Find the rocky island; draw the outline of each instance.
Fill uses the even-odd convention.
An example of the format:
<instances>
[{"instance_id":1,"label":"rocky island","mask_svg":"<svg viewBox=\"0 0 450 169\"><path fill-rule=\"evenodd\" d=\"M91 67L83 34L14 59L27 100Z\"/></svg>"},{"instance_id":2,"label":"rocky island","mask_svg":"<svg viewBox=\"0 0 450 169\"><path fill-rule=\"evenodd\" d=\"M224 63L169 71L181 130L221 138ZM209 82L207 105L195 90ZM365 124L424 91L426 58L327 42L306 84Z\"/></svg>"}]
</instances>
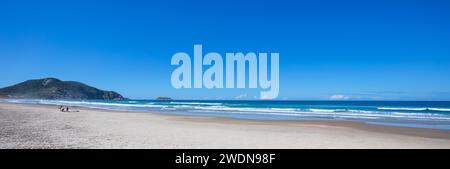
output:
<instances>
[{"instance_id":1,"label":"rocky island","mask_svg":"<svg viewBox=\"0 0 450 169\"><path fill-rule=\"evenodd\" d=\"M156 100L165 101L169 101L174 100L172 98L168 97L160 97L156 98Z\"/></svg>"}]
</instances>

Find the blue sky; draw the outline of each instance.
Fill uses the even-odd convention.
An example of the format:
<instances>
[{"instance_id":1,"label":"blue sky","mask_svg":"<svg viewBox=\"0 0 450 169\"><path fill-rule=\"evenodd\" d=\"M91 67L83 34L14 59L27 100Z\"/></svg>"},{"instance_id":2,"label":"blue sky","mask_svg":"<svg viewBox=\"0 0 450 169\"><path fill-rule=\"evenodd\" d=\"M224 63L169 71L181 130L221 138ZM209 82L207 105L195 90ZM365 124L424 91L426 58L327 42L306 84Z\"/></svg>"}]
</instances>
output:
<instances>
[{"instance_id":1,"label":"blue sky","mask_svg":"<svg viewBox=\"0 0 450 169\"><path fill-rule=\"evenodd\" d=\"M445 0L371 1L324 0L312 1L211 1L91 1L35 1L8 0L0 2L0 88L29 79L48 77L80 81L99 88L117 91L129 98L154 98L160 96L167 96L179 99L253 99L258 97L260 90L251 89L187 89L177 90L171 87L170 76L175 67L170 65L171 56L177 52L193 53L193 44L203 44L203 52L217 52L223 54L227 52L280 52L280 93L278 99L313 100L341 99L358 100L450 100L450 2Z\"/></svg>"}]
</instances>

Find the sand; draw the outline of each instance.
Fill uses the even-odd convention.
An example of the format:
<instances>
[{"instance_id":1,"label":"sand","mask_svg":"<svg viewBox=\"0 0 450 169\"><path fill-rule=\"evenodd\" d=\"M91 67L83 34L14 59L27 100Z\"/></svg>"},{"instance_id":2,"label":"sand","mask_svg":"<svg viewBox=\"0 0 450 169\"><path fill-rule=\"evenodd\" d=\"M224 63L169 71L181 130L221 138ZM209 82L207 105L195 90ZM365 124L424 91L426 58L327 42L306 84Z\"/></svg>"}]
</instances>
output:
<instances>
[{"instance_id":1,"label":"sand","mask_svg":"<svg viewBox=\"0 0 450 169\"><path fill-rule=\"evenodd\" d=\"M60 112L57 106L0 103L0 148L5 149L38 148L52 149L57 148L92 149L109 148L182 149L199 148L251 149L308 148L426 148L450 149L450 130L423 129L399 127L392 127L352 122L306 121L266 121L244 120L210 117L182 116L157 113L104 110L76 107L71 109L80 112Z\"/></svg>"}]
</instances>

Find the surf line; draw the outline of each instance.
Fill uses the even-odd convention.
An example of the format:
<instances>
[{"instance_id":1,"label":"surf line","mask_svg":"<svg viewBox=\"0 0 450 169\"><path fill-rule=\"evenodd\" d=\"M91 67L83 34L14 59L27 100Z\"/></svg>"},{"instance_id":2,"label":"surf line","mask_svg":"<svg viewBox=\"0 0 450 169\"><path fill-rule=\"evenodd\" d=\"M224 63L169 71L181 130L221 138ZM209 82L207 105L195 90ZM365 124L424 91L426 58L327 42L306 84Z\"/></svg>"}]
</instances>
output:
<instances>
[{"instance_id":1,"label":"surf line","mask_svg":"<svg viewBox=\"0 0 450 169\"><path fill-rule=\"evenodd\" d=\"M241 52L233 53L226 53L225 64L224 63L223 58L219 53L211 52L203 56L203 46L200 44L194 44L194 60L192 64L189 54L182 52L175 53L172 57L171 61L171 65L179 66L172 72L171 79L171 83L173 87L177 89L186 88L192 88L192 66L193 68L193 88L202 88L204 87L208 89L219 88L217 89L224 88L224 68L226 68L225 73L225 88L230 89L235 88L235 77L236 79L236 87L240 89L246 88L246 73L247 75L246 63L248 63L249 78L248 88L254 89L258 87L258 81L259 83L259 88L266 90L260 92L260 99L274 99L278 97L279 91L279 53L270 53L270 73L268 69L268 53L261 53L257 54L252 52L245 54ZM203 71L203 66L210 66L204 73ZM270 81L268 78L268 74L270 74Z\"/></svg>"}]
</instances>

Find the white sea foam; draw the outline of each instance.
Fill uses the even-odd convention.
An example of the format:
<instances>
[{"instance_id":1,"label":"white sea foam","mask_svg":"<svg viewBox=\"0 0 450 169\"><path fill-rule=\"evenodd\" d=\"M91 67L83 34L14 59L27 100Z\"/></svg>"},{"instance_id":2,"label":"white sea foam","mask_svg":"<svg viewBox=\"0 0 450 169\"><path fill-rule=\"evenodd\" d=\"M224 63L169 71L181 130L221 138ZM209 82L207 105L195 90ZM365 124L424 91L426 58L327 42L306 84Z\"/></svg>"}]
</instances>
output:
<instances>
[{"instance_id":1,"label":"white sea foam","mask_svg":"<svg viewBox=\"0 0 450 169\"><path fill-rule=\"evenodd\" d=\"M190 105L222 105L222 103L213 103L197 102L170 102L170 104L175 104Z\"/></svg>"},{"instance_id":2,"label":"white sea foam","mask_svg":"<svg viewBox=\"0 0 450 169\"><path fill-rule=\"evenodd\" d=\"M184 102L169 102L173 105L167 105L167 103L162 103L154 102L138 104L127 101L123 102L112 102L90 101L75 101L53 100L7 100L8 102L19 103L44 104L57 105L82 106L85 107L106 109L133 110L140 108L147 109L148 111L157 110L165 110L178 111L193 112L192 115L196 112L207 112L211 113L260 115L281 116L301 117L322 118L349 119L401 119L424 120L450 121L450 116L444 114L423 112L422 110L445 111L450 111L450 109L444 108L417 108L395 107L378 107L378 111L351 109L331 109L309 108L305 109L293 108L272 108L250 107L244 107L226 106L221 103ZM384 110L399 110L397 111L382 111ZM408 110L410 112L405 112L404 110Z\"/></svg>"},{"instance_id":3,"label":"white sea foam","mask_svg":"<svg viewBox=\"0 0 450 169\"><path fill-rule=\"evenodd\" d=\"M173 110L171 111L178 110L176 108L172 107L164 107L160 109L163 110Z\"/></svg>"},{"instance_id":4,"label":"white sea foam","mask_svg":"<svg viewBox=\"0 0 450 169\"><path fill-rule=\"evenodd\" d=\"M446 120L450 120L450 117L444 115L425 113L411 113L389 112L370 111L362 110L353 110L333 109L307 109L306 111L298 109L288 108L243 108L237 107L215 106L180 106L176 108L193 109L199 111L199 110L212 112L233 113L246 114L269 115L292 116L328 117L339 118L365 118L369 119L388 118L420 119Z\"/></svg>"},{"instance_id":5,"label":"white sea foam","mask_svg":"<svg viewBox=\"0 0 450 169\"><path fill-rule=\"evenodd\" d=\"M55 100L14 100L10 102L23 103L29 103L40 104L59 105L63 105L82 106L86 106L98 108L103 108L98 106L106 106L123 107L127 107L146 108L157 108L168 107L163 105L142 104L137 104L117 103L106 103L102 102L84 101L73 101Z\"/></svg>"},{"instance_id":6,"label":"white sea foam","mask_svg":"<svg viewBox=\"0 0 450 169\"><path fill-rule=\"evenodd\" d=\"M308 109L309 111L314 112L335 112L335 110L329 109Z\"/></svg>"},{"instance_id":7,"label":"white sea foam","mask_svg":"<svg viewBox=\"0 0 450 169\"><path fill-rule=\"evenodd\" d=\"M402 110L409 111L407 110L412 111L424 111L428 110L437 111L450 111L450 108L421 108L404 107L379 107L376 109L383 110Z\"/></svg>"},{"instance_id":8,"label":"white sea foam","mask_svg":"<svg viewBox=\"0 0 450 169\"><path fill-rule=\"evenodd\" d=\"M379 107L376 109L383 110L406 110L419 111L423 111L428 109L426 108L415 108L399 107Z\"/></svg>"},{"instance_id":9,"label":"white sea foam","mask_svg":"<svg viewBox=\"0 0 450 169\"><path fill-rule=\"evenodd\" d=\"M429 110L438 111L449 111L450 113L450 108L429 108Z\"/></svg>"}]
</instances>

